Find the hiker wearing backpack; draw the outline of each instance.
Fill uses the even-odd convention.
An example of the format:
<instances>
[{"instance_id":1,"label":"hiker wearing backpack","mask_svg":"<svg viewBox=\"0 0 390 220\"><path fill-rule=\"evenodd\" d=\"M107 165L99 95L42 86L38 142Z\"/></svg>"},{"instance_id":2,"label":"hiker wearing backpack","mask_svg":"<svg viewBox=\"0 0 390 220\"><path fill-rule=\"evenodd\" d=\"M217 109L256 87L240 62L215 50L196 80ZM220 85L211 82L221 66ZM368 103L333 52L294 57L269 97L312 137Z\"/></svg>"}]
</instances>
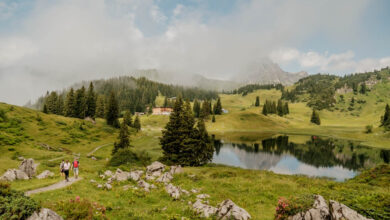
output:
<instances>
[{"instance_id":1,"label":"hiker wearing backpack","mask_svg":"<svg viewBox=\"0 0 390 220\"><path fill-rule=\"evenodd\" d=\"M61 176L64 176L64 165L65 161L63 159L62 162L60 164L60 172Z\"/></svg>"},{"instance_id":2,"label":"hiker wearing backpack","mask_svg":"<svg viewBox=\"0 0 390 220\"><path fill-rule=\"evenodd\" d=\"M69 160L66 160L66 161L63 166L63 170L65 174L65 179L68 183L69 179L69 169L71 168L71 164L70 164Z\"/></svg>"},{"instance_id":3,"label":"hiker wearing backpack","mask_svg":"<svg viewBox=\"0 0 390 220\"><path fill-rule=\"evenodd\" d=\"M74 175L76 179L78 178L79 170L79 161L75 158L72 164L72 168L74 173Z\"/></svg>"}]
</instances>

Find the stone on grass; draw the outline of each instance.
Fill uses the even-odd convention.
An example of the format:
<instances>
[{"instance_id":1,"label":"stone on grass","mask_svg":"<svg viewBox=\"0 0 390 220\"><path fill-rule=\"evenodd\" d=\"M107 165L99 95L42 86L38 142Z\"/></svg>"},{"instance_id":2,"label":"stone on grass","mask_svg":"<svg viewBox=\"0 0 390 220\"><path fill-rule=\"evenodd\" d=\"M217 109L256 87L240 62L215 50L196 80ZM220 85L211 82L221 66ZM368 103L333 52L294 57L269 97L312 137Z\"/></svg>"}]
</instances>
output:
<instances>
[{"instance_id":1,"label":"stone on grass","mask_svg":"<svg viewBox=\"0 0 390 220\"><path fill-rule=\"evenodd\" d=\"M205 199L210 198L210 195L206 194L200 194L195 197L198 199Z\"/></svg>"},{"instance_id":2,"label":"stone on grass","mask_svg":"<svg viewBox=\"0 0 390 220\"><path fill-rule=\"evenodd\" d=\"M145 180L150 181L152 181L156 179L156 177L149 173L147 173L145 177Z\"/></svg>"},{"instance_id":3,"label":"stone on grass","mask_svg":"<svg viewBox=\"0 0 390 220\"><path fill-rule=\"evenodd\" d=\"M151 185L143 180L139 180L141 181L138 181L138 186L142 188L147 192L150 192Z\"/></svg>"},{"instance_id":4,"label":"stone on grass","mask_svg":"<svg viewBox=\"0 0 390 220\"><path fill-rule=\"evenodd\" d=\"M298 213L293 216L290 216L289 219L294 220L326 220L330 219L330 214L328 205L325 199L320 195L315 195L313 206L312 208L304 212Z\"/></svg>"},{"instance_id":5,"label":"stone on grass","mask_svg":"<svg viewBox=\"0 0 390 220\"><path fill-rule=\"evenodd\" d=\"M102 184L98 184L97 187L98 188L103 188L103 185Z\"/></svg>"},{"instance_id":6,"label":"stone on grass","mask_svg":"<svg viewBox=\"0 0 390 220\"><path fill-rule=\"evenodd\" d=\"M170 172L172 175L176 174L184 172L183 171L183 170L181 166L182 165L177 165L179 166L171 166L170 168Z\"/></svg>"},{"instance_id":7,"label":"stone on grass","mask_svg":"<svg viewBox=\"0 0 390 220\"><path fill-rule=\"evenodd\" d=\"M176 200L180 198L181 194L181 190L180 187L177 187L171 184L168 184L165 188L167 193L173 198Z\"/></svg>"},{"instance_id":8,"label":"stone on grass","mask_svg":"<svg viewBox=\"0 0 390 220\"><path fill-rule=\"evenodd\" d=\"M190 192L195 194L201 192L199 191L201 190L197 189L194 188L190 190Z\"/></svg>"},{"instance_id":9,"label":"stone on grass","mask_svg":"<svg viewBox=\"0 0 390 220\"><path fill-rule=\"evenodd\" d=\"M159 177L156 181L156 182L167 183L171 182L171 181L173 178L172 174L169 172L165 172L164 174Z\"/></svg>"},{"instance_id":10,"label":"stone on grass","mask_svg":"<svg viewBox=\"0 0 390 220\"><path fill-rule=\"evenodd\" d=\"M49 209L45 208L41 208L39 212L35 212L26 220L63 220L63 218L53 211Z\"/></svg>"},{"instance_id":11,"label":"stone on grass","mask_svg":"<svg viewBox=\"0 0 390 220\"><path fill-rule=\"evenodd\" d=\"M93 160L97 160L97 158L93 156L90 158Z\"/></svg>"},{"instance_id":12,"label":"stone on grass","mask_svg":"<svg viewBox=\"0 0 390 220\"><path fill-rule=\"evenodd\" d=\"M108 170L107 169L104 173L105 176L112 176L113 175L112 171Z\"/></svg>"},{"instance_id":13,"label":"stone on grass","mask_svg":"<svg viewBox=\"0 0 390 220\"><path fill-rule=\"evenodd\" d=\"M19 171L20 170L26 173L29 178L32 178L36 173L36 169L37 165L35 164L33 159L31 158L27 159L24 159L19 167Z\"/></svg>"},{"instance_id":14,"label":"stone on grass","mask_svg":"<svg viewBox=\"0 0 390 220\"><path fill-rule=\"evenodd\" d=\"M95 184L96 182L96 180L92 179L91 178L90 183L91 183Z\"/></svg>"},{"instance_id":15,"label":"stone on grass","mask_svg":"<svg viewBox=\"0 0 390 220\"><path fill-rule=\"evenodd\" d=\"M369 219L359 214L354 210L353 210L345 205L336 201L331 200L329 201L330 207L331 219L334 220L367 220Z\"/></svg>"},{"instance_id":16,"label":"stone on grass","mask_svg":"<svg viewBox=\"0 0 390 220\"><path fill-rule=\"evenodd\" d=\"M195 203L193 204L193 208L197 214L201 215L201 217L209 218L217 212L217 209L215 207L202 203L202 200L198 199L197 199Z\"/></svg>"},{"instance_id":17,"label":"stone on grass","mask_svg":"<svg viewBox=\"0 0 390 220\"><path fill-rule=\"evenodd\" d=\"M18 159L19 161L23 161L25 158L23 156L19 156Z\"/></svg>"},{"instance_id":18,"label":"stone on grass","mask_svg":"<svg viewBox=\"0 0 390 220\"><path fill-rule=\"evenodd\" d=\"M234 202L228 199L229 200L225 200L218 205L217 207L217 211L216 213L219 219L225 220L229 219L236 220L246 220L251 218L250 214L245 210L236 205Z\"/></svg>"},{"instance_id":19,"label":"stone on grass","mask_svg":"<svg viewBox=\"0 0 390 220\"><path fill-rule=\"evenodd\" d=\"M43 171L41 174L40 174L36 176L36 178L41 179L42 179L54 176L54 173L48 170Z\"/></svg>"},{"instance_id":20,"label":"stone on grass","mask_svg":"<svg viewBox=\"0 0 390 220\"><path fill-rule=\"evenodd\" d=\"M130 172L122 171L122 170L118 168L113 176L113 179L117 181L125 181L129 179L130 177Z\"/></svg>"},{"instance_id":21,"label":"stone on grass","mask_svg":"<svg viewBox=\"0 0 390 220\"><path fill-rule=\"evenodd\" d=\"M15 180L27 180L29 179L28 175L24 172L20 170L14 169L8 169L0 178L0 180L7 181L11 181L11 182Z\"/></svg>"},{"instance_id":22,"label":"stone on grass","mask_svg":"<svg viewBox=\"0 0 390 220\"><path fill-rule=\"evenodd\" d=\"M108 183L104 183L106 184L104 185L105 189L110 190L112 189L112 185Z\"/></svg>"},{"instance_id":23,"label":"stone on grass","mask_svg":"<svg viewBox=\"0 0 390 220\"><path fill-rule=\"evenodd\" d=\"M135 181L139 181L143 173L143 171L139 170L138 171L134 171L130 172L129 178Z\"/></svg>"},{"instance_id":24,"label":"stone on grass","mask_svg":"<svg viewBox=\"0 0 390 220\"><path fill-rule=\"evenodd\" d=\"M165 165L157 161L156 161L151 164L152 165L147 166L147 172L152 173L159 171L161 172L164 171L165 167Z\"/></svg>"}]
</instances>

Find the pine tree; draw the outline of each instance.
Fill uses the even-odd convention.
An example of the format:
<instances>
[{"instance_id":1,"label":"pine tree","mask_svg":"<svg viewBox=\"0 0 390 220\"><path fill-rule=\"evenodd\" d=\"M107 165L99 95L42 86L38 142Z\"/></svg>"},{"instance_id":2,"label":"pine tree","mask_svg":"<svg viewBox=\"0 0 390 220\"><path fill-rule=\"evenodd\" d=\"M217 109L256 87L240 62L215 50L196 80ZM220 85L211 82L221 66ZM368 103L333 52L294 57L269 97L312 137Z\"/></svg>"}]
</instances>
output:
<instances>
[{"instance_id":1,"label":"pine tree","mask_svg":"<svg viewBox=\"0 0 390 220\"><path fill-rule=\"evenodd\" d=\"M163 106L164 108L168 107L168 100L166 96L165 95Z\"/></svg>"},{"instance_id":2,"label":"pine tree","mask_svg":"<svg viewBox=\"0 0 390 220\"><path fill-rule=\"evenodd\" d=\"M193 159L191 166L197 166L205 164L211 161L213 156L214 150L210 137L206 129L204 121L200 119L197 124L197 128L195 131L195 139L198 139L197 143L194 148Z\"/></svg>"},{"instance_id":3,"label":"pine tree","mask_svg":"<svg viewBox=\"0 0 390 220\"><path fill-rule=\"evenodd\" d=\"M288 102L285 102L284 105L283 110L284 114L289 114L289 109Z\"/></svg>"},{"instance_id":4,"label":"pine tree","mask_svg":"<svg viewBox=\"0 0 390 220\"><path fill-rule=\"evenodd\" d=\"M126 111L123 118L123 122L129 127L132 127L133 126L132 121L132 116L130 111Z\"/></svg>"},{"instance_id":5,"label":"pine tree","mask_svg":"<svg viewBox=\"0 0 390 220\"><path fill-rule=\"evenodd\" d=\"M383 126L387 129L390 129L390 107L388 103L385 108L385 112L381 119L381 126Z\"/></svg>"},{"instance_id":6,"label":"pine tree","mask_svg":"<svg viewBox=\"0 0 390 220\"><path fill-rule=\"evenodd\" d=\"M313 123L319 125L321 124L320 119L318 112L314 109L313 110L311 118L311 121L310 119L311 123Z\"/></svg>"},{"instance_id":7,"label":"pine tree","mask_svg":"<svg viewBox=\"0 0 390 220\"><path fill-rule=\"evenodd\" d=\"M75 108L75 101L74 92L73 88L71 88L67 95L65 103L65 116L70 117L76 117Z\"/></svg>"},{"instance_id":8,"label":"pine tree","mask_svg":"<svg viewBox=\"0 0 390 220\"><path fill-rule=\"evenodd\" d=\"M100 118L104 118L105 116L105 101L104 96L98 96L97 101L96 111L95 116Z\"/></svg>"},{"instance_id":9,"label":"pine tree","mask_svg":"<svg viewBox=\"0 0 390 220\"><path fill-rule=\"evenodd\" d=\"M212 118L212 123L215 123L216 121L215 115L213 115Z\"/></svg>"},{"instance_id":10,"label":"pine tree","mask_svg":"<svg viewBox=\"0 0 390 220\"><path fill-rule=\"evenodd\" d=\"M114 92L111 92L111 94L108 102L106 114L106 120L108 125L113 125L111 126L117 127L119 124L118 120L119 112L118 104Z\"/></svg>"},{"instance_id":11,"label":"pine tree","mask_svg":"<svg viewBox=\"0 0 390 220\"><path fill-rule=\"evenodd\" d=\"M272 101L271 108L271 112L272 114L276 114L277 113L276 102L274 101Z\"/></svg>"},{"instance_id":12,"label":"pine tree","mask_svg":"<svg viewBox=\"0 0 390 220\"><path fill-rule=\"evenodd\" d=\"M197 119L198 118L200 117L201 107L199 102L196 98L194 101L193 108L194 115Z\"/></svg>"},{"instance_id":13,"label":"pine tree","mask_svg":"<svg viewBox=\"0 0 390 220\"><path fill-rule=\"evenodd\" d=\"M76 91L75 96L75 111L76 117L83 119L85 118L86 110L87 110L86 101L85 87L83 85L81 88Z\"/></svg>"},{"instance_id":14,"label":"pine tree","mask_svg":"<svg viewBox=\"0 0 390 220\"><path fill-rule=\"evenodd\" d=\"M47 104L46 103L43 105L43 109L42 112L46 114L48 114Z\"/></svg>"},{"instance_id":15,"label":"pine tree","mask_svg":"<svg viewBox=\"0 0 390 220\"><path fill-rule=\"evenodd\" d=\"M283 106L282 100L279 99L278 101L277 108L277 113L279 116L283 116L284 115Z\"/></svg>"},{"instance_id":16,"label":"pine tree","mask_svg":"<svg viewBox=\"0 0 390 220\"><path fill-rule=\"evenodd\" d=\"M61 95L59 95L57 101L57 107L56 105L57 110L56 110L58 115L64 115L64 103L63 96Z\"/></svg>"},{"instance_id":17,"label":"pine tree","mask_svg":"<svg viewBox=\"0 0 390 220\"><path fill-rule=\"evenodd\" d=\"M260 106L260 100L259 96L256 96L255 106L257 107Z\"/></svg>"},{"instance_id":18,"label":"pine tree","mask_svg":"<svg viewBox=\"0 0 390 220\"><path fill-rule=\"evenodd\" d=\"M136 115L133 126L137 131L137 132L141 130L141 125L140 120L138 115Z\"/></svg>"},{"instance_id":19,"label":"pine tree","mask_svg":"<svg viewBox=\"0 0 390 220\"><path fill-rule=\"evenodd\" d=\"M95 118L96 108L96 95L94 91L94 87L92 81L89 86L88 93L86 99L86 111L85 115L86 117L90 117L94 119Z\"/></svg>"},{"instance_id":20,"label":"pine tree","mask_svg":"<svg viewBox=\"0 0 390 220\"><path fill-rule=\"evenodd\" d=\"M114 154L120 149L125 149L130 147L130 141L128 127L124 122L122 122L119 135L118 138L118 142L116 142L114 143L114 147L112 153L113 154Z\"/></svg>"},{"instance_id":21,"label":"pine tree","mask_svg":"<svg viewBox=\"0 0 390 220\"><path fill-rule=\"evenodd\" d=\"M222 113L222 107L220 98L219 97L215 105L214 106L214 114L219 115L223 114Z\"/></svg>"},{"instance_id":22,"label":"pine tree","mask_svg":"<svg viewBox=\"0 0 390 220\"><path fill-rule=\"evenodd\" d=\"M359 92L362 94L365 94L367 89L366 84L364 83L362 83L361 87Z\"/></svg>"},{"instance_id":23,"label":"pine tree","mask_svg":"<svg viewBox=\"0 0 390 220\"><path fill-rule=\"evenodd\" d=\"M206 119L209 117L211 109L210 108L210 103L206 100L204 100L202 104L200 115L201 118Z\"/></svg>"},{"instance_id":24,"label":"pine tree","mask_svg":"<svg viewBox=\"0 0 390 220\"><path fill-rule=\"evenodd\" d=\"M47 108L47 112L53 114L57 114L58 106L58 96L56 92L54 91L52 91L45 99L45 103Z\"/></svg>"}]
</instances>

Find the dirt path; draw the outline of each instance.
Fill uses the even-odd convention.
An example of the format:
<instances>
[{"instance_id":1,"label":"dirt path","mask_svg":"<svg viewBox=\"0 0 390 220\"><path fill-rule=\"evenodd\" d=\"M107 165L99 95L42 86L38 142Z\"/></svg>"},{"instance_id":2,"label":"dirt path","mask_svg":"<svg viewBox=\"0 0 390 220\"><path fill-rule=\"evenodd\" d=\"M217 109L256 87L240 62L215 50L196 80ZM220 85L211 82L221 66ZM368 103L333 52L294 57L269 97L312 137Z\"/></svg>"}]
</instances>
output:
<instances>
[{"instance_id":1,"label":"dirt path","mask_svg":"<svg viewBox=\"0 0 390 220\"><path fill-rule=\"evenodd\" d=\"M101 145L97 147L87 154L87 156L90 156L94 154L92 153L94 153L101 148L112 144L113 143L109 143L107 144Z\"/></svg>"},{"instance_id":2,"label":"dirt path","mask_svg":"<svg viewBox=\"0 0 390 220\"><path fill-rule=\"evenodd\" d=\"M66 187L73 184L74 183L79 181L83 179L80 176L78 179L74 179L72 176L70 179L69 177L69 182L67 182L64 180L61 181L52 185L51 185L44 187L32 190L25 192L26 197L27 196L31 196L30 195L39 193L49 191L58 189Z\"/></svg>"}]
</instances>

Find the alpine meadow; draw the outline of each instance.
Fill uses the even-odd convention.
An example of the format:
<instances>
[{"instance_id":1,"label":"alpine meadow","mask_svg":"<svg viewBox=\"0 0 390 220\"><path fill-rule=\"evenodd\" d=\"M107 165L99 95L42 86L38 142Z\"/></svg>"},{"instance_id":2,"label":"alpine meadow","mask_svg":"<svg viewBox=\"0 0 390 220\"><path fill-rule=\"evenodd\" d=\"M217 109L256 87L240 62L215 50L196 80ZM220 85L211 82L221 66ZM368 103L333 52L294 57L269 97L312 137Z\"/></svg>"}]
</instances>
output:
<instances>
[{"instance_id":1,"label":"alpine meadow","mask_svg":"<svg viewBox=\"0 0 390 220\"><path fill-rule=\"evenodd\" d=\"M52 1L0 0L0 219L54 220L71 219L163 219L172 220L207 219L230 220L267 219L282 220L347 220L390 219L390 49L389 14L390 2L358 0L333 1L269 1L263 0L187 1L58 0Z\"/></svg>"}]
</instances>

